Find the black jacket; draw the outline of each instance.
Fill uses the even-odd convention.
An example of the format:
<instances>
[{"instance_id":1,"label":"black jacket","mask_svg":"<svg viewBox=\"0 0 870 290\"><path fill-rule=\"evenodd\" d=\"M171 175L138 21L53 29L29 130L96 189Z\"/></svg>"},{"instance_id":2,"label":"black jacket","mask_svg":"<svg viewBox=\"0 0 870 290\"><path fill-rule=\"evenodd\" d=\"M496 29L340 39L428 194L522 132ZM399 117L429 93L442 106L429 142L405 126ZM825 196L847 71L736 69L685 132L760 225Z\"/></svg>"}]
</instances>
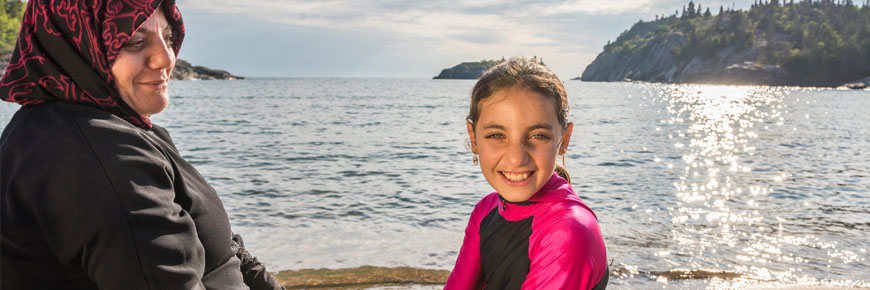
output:
<instances>
[{"instance_id":1,"label":"black jacket","mask_svg":"<svg viewBox=\"0 0 870 290\"><path fill-rule=\"evenodd\" d=\"M21 107L6 127L0 139L0 265L0 289L247 289L246 282L254 289L280 289L275 279L241 247L234 247L227 214L215 191L194 168L181 157L165 129L155 126L150 130L139 128L107 112L91 107L60 101ZM248 265L240 265L239 257L246 257Z\"/></svg>"}]
</instances>

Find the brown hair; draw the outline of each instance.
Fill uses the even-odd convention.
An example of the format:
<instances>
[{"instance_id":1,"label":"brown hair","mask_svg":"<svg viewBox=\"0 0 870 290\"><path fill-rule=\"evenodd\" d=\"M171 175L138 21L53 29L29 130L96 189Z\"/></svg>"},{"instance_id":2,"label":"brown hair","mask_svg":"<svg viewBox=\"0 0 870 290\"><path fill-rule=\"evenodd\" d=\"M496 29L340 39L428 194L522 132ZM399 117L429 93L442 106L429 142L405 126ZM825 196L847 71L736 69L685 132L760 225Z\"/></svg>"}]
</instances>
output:
<instances>
[{"instance_id":1,"label":"brown hair","mask_svg":"<svg viewBox=\"0 0 870 290\"><path fill-rule=\"evenodd\" d=\"M569 107L567 94L563 84L556 75L543 65L533 60L522 58L514 58L493 67L484 72L475 85L472 92L471 99L470 112L466 119L475 127L480 116L481 102L500 90L509 88L518 85L527 90L538 93L544 96L554 98L556 102L555 108L558 121L563 128L567 128ZM571 183L570 177L564 166L557 163L555 172ZM562 162L564 165L564 154Z\"/></svg>"}]
</instances>

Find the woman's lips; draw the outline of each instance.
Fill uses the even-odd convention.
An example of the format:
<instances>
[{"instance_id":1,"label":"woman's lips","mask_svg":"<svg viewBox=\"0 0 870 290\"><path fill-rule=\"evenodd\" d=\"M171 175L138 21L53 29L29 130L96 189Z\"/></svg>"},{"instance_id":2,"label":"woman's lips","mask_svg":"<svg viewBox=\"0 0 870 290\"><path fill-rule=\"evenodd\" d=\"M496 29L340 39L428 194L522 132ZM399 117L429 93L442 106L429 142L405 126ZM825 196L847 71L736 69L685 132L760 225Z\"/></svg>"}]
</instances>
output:
<instances>
[{"instance_id":1,"label":"woman's lips","mask_svg":"<svg viewBox=\"0 0 870 290\"><path fill-rule=\"evenodd\" d=\"M166 80L156 80L158 81L140 82L139 84L150 88L159 90L166 89L168 85L168 81Z\"/></svg>"},{"instance_id":2,"label":"woman's lips","mask_svg":"<svg viewBox=\"0 0 870 290\"><path fill-rule=\"evenodd\" d=\"M503 179L508 185L517 186L521 186L525 185L529 183L531 179L530 177L536 172L534 171L508 172L509 171L499 171L499 172Z\"/></svg>"}]
</instances>

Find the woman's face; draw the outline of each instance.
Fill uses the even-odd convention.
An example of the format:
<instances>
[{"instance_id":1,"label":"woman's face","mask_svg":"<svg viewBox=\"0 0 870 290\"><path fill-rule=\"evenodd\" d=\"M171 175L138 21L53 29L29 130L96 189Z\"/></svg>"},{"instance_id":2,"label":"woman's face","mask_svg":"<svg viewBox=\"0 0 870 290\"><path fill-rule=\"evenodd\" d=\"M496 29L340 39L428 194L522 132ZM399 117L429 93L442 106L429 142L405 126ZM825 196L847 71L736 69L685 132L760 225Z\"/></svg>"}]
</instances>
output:
<instances>
[{"instance_id":1,"label":"woman's face","mask_svg":"<svg viewBox=\"0 0 870 290\"><path fill-rule=\"evenodd\" d=\"M148 117L165 109L168 104L168 97L167 88L170 75L176 61L174 52L171 46L172 31L162 11L158 10L134 33L121 49L110 71L115 79L116 85L122 99L138 113L143 117Z\"/></svg>"},{"instance_id":2,"label":"woman's face","mask_svg":"<svg viewBox=\"0 0 870 290\"><path fill-rule=\"evenodd\" d=\"M513 86L496 92L481 102L481 109L476 126L468 122L468 131L473 150L479 154L481 170L491 186L507 200L513 202L521 202L527 200L543 187L553 174L557 155L564 153L570 139L573 124L569 123L564 130L559 123L555 111L556 105L553 99L517 86Z\"/></svg>"}]
</instances>

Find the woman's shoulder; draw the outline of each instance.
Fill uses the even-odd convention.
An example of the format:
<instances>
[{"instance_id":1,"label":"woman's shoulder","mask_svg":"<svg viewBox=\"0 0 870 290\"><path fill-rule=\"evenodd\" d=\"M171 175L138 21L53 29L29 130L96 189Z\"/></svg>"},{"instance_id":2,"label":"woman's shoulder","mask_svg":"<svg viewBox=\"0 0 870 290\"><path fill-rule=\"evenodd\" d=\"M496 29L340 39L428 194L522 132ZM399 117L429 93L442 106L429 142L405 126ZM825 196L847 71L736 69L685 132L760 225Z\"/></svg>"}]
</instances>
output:
<instances>
[{"instance_id":1,"label":"woman's shoulder","mask_svg":"<svg viewBox=\"0 0 870 290\"><path fill-rule=\"evenodd\" d=\"M145 137L148 133L109 113L88 106L58 101L23 107L13 116L3 133L2 143L4 159L27 163L52 164L52 168L64 169L65 166L89 166L83 163L104 162L112 156L123 155L151 155L160 151L152 138Z\"/></svg>"}]
</instances>

